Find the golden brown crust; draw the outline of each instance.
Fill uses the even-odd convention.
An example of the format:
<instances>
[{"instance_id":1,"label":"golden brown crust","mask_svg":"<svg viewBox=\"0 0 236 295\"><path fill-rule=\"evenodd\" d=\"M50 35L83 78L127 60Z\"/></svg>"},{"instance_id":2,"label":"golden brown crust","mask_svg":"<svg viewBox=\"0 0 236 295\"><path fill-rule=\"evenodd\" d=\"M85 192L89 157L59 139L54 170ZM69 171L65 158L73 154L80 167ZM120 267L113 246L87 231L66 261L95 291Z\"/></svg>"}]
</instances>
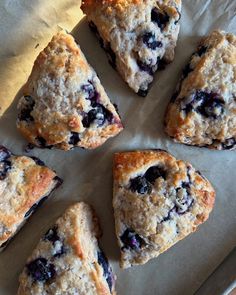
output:
<instances>
[{"instance_id":1,"label":"golden brown crust","mask_svg":"<svg viewBox=\"0 0 236 295\"><path fill-rule=\"evenodd\" d=\"M214 205L215 197L215 192L209 181L193 168L191 164L175 158L167 152L160 150L146 150L142 151L137 151L114 154L114 188L113 205L115 213L116 231L119 245L121 249L121 267L125 268L133 265L146 263L150 259L157 256L188 235L196 230L199 225L208 219L210 213Z\"/></svg>"}]
</instances>

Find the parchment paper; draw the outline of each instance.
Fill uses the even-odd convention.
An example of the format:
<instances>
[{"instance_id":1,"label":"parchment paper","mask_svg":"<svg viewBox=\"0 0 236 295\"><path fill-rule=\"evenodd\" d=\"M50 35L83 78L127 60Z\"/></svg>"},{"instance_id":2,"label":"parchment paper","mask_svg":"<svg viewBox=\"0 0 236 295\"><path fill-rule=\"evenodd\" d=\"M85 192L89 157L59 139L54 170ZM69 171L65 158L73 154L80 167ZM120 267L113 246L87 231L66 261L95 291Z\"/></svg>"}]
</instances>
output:
<instances>
[{"instance_id":1,"label":"parchment paper","mask_svg":"<svg viewBox=\"0 0 236 295\"><path fill-rule=\"evenodd\" d=\"M236 33L236 0L183 0L183 8L180 37L177 48L175 61L164 70L158 73L151 91L147 98L140 98L133 93L110 66L102 49L84 21L78 0L0 0L0 93L2 118L0 118L0 142L17 154L24 154L25 141L17 131L15 126L16 114L16 102L19 97L21 87L25 82L31 70L34 59L60 26L74 33L89 61L96 70L104 86L113 102L117 103L126 129L117 137L108 141L105 145L93 151L86 151L78 149L69 152L34 149L31 154L40 157L46 164L55 169L64 180L63 186L37 211L7 248L0 256L0 295L15 294L18 284L18 276L40 237L70 203L83 200L93 205L100 219L103 232L102 245L117 275L117 292L121 295L140 295L193 294L236 244L236 195L235 169L236 159L236 152L220 152L174 144L163 132L163 118L166 107L179 79L181 70L194 50L200 37L217 28L223 29ZM178 158L188 160L212 182L217 192L215 208L209 219L198 231L177 244L165 253L145 265L122 271L118 266L119 253L114 232L114 225L111 201L112 197L112 157L114 152L144 148L160 148L167 149Z\"/></svg>"}]
</instances>

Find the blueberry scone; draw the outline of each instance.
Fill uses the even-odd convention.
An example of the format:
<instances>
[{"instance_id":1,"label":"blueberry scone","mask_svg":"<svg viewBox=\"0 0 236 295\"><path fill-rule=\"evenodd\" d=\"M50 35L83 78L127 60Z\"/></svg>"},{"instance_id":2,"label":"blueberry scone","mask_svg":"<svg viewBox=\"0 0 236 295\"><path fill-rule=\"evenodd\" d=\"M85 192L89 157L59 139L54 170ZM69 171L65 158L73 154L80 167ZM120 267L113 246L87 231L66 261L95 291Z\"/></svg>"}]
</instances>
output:
<instances>
[{"instance_id":1,"label":"blueberry scone","mask_svg":"<svg viewBox=\"0 0 236 295\"><path fill-rule=\"evenodd\" d=\"M55 294L60 295L104 295L115 294L114 287L115 279L107 259L99 247L97 238L100 236L100 230L96 216L90 206L82 202L73 205L67 209L63 216L58 219L53 227L52 226L42 238L31 256L28 260L23 272L20 276L20 285L18 291L18 295L29 295L27 294L38 295L46 294L53 295Z\"/></svg>"},{"instance_id":2,"label":"blueberry scone","mask_svg":"<svg viewBox=\"0 0 236 295\"><path fill-rule=\"evenodd\" d=\"M192 55L190 62L184 69L181 81L168 107L165 120L166 132L176 141L190 145L203 146L219 150L236 149L236 36L220 31L214 31L209 37L205 38L201 41L196 53Z\"/></svg>"},{"instance_id":3,"label":"blueberry scone","mask_svg":"<svg viewBox=\"0 0 236 295\"><path fill-rule=\"evenodd\" d=\"M209 181L205 178L188 163L181 160L178 160L168 153L162 150L147 150L145 151L139 151L119 153L115 154L114 161L114 188L113 203L117 236L118 242L121 252L121 268L127 268L133 265L143 264L152 258L156 257L176 243L197 229L200 224L207 220L210 213L214 205L215 197L215 192Z\"/></svg>"},{"instance_id":4,"label":"blueberry scone","mask_svg":"<svg viewBox=\"0 0 236 295\"><path fill-rule=\"evenodd\" d=\"M109 138L118 134L123 128L118 114L114 106L109 99L95 72L88 63L80 48L71 35L64 32L61 32L54 36L49 44L39 55L36 60L30 76L24 88L24 95L20 100L18 105L19 113L17 122L17 126L26 139L35 146L51 148L53 147L68 150L76 146L89 149L98 147L102 144Z\"/></svg>"},{"instance_id":5,"label":"blueberry scone","mask_svg":"<svg viewBox=\"0 0 236 295\"><path fill-rule=\"evenodd\" d=\"M49 195L52 191L60 185L62 181L56 174L56 173L44 165L42 161L35 157L17 156L12 154L7 148L0 146L0 251L4 249L9 241L17 232L21 228L25 222L36 209Z\"/></svg>"},{"instance_id":6,"label":"blueberry scone","mask_svg":"<svg viewBox=\"0 0 236 295\"><path fill-rule=\"evenodd\" d=\"M181 15L181 0L101 0L83 0L81 8L86 15L91 29L98 37L101 45L107 53L111 65L118 70L122 77L135 92L142 96L146 96L149 90L149 86L153 80L153 75L163 63L170 63L173 59L179 31L179 23Z\"/></svg>"}]
</instances>

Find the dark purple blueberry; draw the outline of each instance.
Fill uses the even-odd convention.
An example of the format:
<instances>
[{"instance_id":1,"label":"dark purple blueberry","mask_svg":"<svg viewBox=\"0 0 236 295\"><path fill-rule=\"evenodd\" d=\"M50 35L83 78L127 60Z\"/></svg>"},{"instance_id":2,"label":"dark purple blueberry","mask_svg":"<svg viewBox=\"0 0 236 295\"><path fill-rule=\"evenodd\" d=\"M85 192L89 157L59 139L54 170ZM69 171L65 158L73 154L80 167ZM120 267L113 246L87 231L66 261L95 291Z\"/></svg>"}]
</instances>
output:
<instances>
[{"instance_id":1,"label":"dark purple blueberry","mask_svg":"<svg viewBox=\"0 0 236 295\"><path fill-rule=\"evenodd\" d=\"M45 166L45 163L41 160L38 158L34 156L29 157L34 160L37 165L41 166Z\"/></svg>"},{"instance_id":2,"label":"dark purple blueberry","mask_svg":"<svg viewBox=\"0 0 236 295\"><path fill-rule=\"evenodd\" d=\"M140 194L150 194L152 191L152 186L147 180L144 176L139 176L135 178L130 180L130 187L131 191L136 192Z\"/></svg>"},{"instance_id":3,"label":"dark purple blueberry","mask_svg":"<svg viewBox=\"0 0 236 295\"><path fill-rule=\"evenodd\" d=\"M44 236L44 238L42 239L47 240L53 243L54 244L55 242L60 240L60 238L59 238L57 230L58 230L57 226L54 226L54 227L48 230Z\"/></svg>"},{"instance_id":4,"label":"dark purple blueberry","mask_svg":"<svg viewBox=\"0 0 236 295\"><path fill-rule=\"evenodd\" d=\"M169 17L168 14L162 12L155 7L155 8L152 9L151 14L151 21L157 24L160 29L163 30L169 21Z\"/></svg>"},{"instance_id":5,"label":"dark purple blueberry","mask_svg":"<svg viewBox=\"0 0 236 295\"><path fill-rule=\"evenodd\" d=\"M80 140L80 136L79 133L75 132L71 132L71 137L70 135L69 144L71 145L75 145L73 146L77 145Z\"/></svg>"},{"instance_id":6,"label":"dark purple blueberry","mask_svg":"<svg viewBox=\"0 0 236 295\"><path fill-rule=\"evenodd\" d=\"M31 115L31 111L32 112L35 105L35 103L32 97L30 96L24 96L26 103L26 104L22 110L21 111L18 117L20 121L25 121L27 122L34 121L34 119Z\"/></svg>"},{"instance_id":7,"label":"dark purple blueberry","mask_svg":"<svg viewBox=\"0 0 236 295\"><path fill-rule=\"evenodd\" d=\"M114 281L114 277L112 271L111 266L110 266L106 257L102 251L98 251L100 252L97 252L98 260L99 265L101 265L103 269L103 274L108 284L110 291L112 292L113 285Z\"/></svg>"},{"instance_id":8,"label":"dark purple blueberry","mask_svg":"<svg viewBox=\"0 0 236 295\"><path fill-rule=\"evenodd\" d=\"M11 168L12 164L11 166L11 161L7 160L3 160L5 161L0 162L0 180L4 180L6 177L8 172Z\"/></svg>"},{"instance_id":9,"label":"dark purple blueberry","mask_svg":"<svg viewBox=\"0 0 236 295\"><path fill-rule=\"evenodd\" d=\"M42 282L44 283L52 279L56 274L56 273L54 265L48 262L47 259L41 257L34 260L28 264L26 265L28 273L33 279L36 282Z\"/></svg>"},{"instance_id":10,"label":"dark purple blueberry","mask_svg":"<svg viewBox=\"0 0 236 295\"><path fill-rule=\"evenodd\" d=\"M26 212L24 217L25 219L29 218L34 211L41 206L44 202L45 201L47 200L48 196L43 197L39 202L33 204L33 206Z\"/></svg>"},{"instance_id":11,"label":"dark purple blueberry","mask_svg":"<svg viewBox=\"0 0 236 295\"><path fill-rule=\"evenodd\" d=\"M133 250L137 250L144 246L145 245L145 241L137 234L132 230L130 229L126 229L124 233L120 237L121 240L124 245L125 246L121 249L129 248Z\"/></svg>"},{"instance_id":12,"label":"dark purple blueberry","mask_svg":"<svg viewBox=\"0 0 236 295\"><path fill-rule=\"evenodd\" d=\"M66 252L66 249L62 243L61 241L60 244L61 242L60 247L57 251L53 256L53 257L58 258L65 254L66 254L67 250Z\"/></svg>"},{"instance_id":13,"label":"dark purple blueberry","mask_svg":"<svg viewBox=\"0 0 236 295\"><path fill-rule=\"evenodd\" d=\"M96 106L94 103L94 108L84 115L84 119L83 117L82 123L85 128L89 128L92 123L94 123L99 126L102 126L107 120L110 124L112 122L113 118L113 114L101 104L97 103Z\"/></svg>"},{"instance_id":14,"label":"dark purple blueberry","mask_svg":"<svg viewBox=\"0 0 236 295\"><path fill-rule=\"evenodd\" d=\"M236 145L236 139L233 137L228 139L223 143L222 142L222 146L224 150L229 150L233 149Z\"/></svg>"},{"instance_id":15,"label":"dark purple blueberry","mask_svg":"<svg viewBox=\"0 0 236 295\"><path fill-rule=\"evenodd\" d=\"M192 69L190 63L188 63L185 67L182 72L183 79L187 78L187 77L189 74L190 73L194 70Z\"/></svg>"},{"instance_id":16,"label":"dark purple blueberry","mask_svg":"<svg viewBox=\"0 0 236 295\"><path fill-rule=\"evenodd\" d=\"M137 63L141 71L144 71L148 73L152 76L154 74L153 72L153 68L152 66L145 63L139 60L137 60Z\"/></svg>"},{"instance_id":17,"label":"dark purple blueberry","mask_svg":"<svg viewBox=\"0 0 236 295\"><path fill-rule=\"evenodd\" d=\"M196 53L198 55L201 57L204 53L205 54L208 48L206 46L202 46L200 47L199 47Z\"/></svg>"},{"instance_id":18,"label":"dark purple blueberry","mask_svg":"<svg viewBox=\"0 0 236 295\"><path fill-rule=\"evenodd\" d=\"M11 153L6 147L2 146L0 146L0 162L1 162L9 158L10 156L11 158Z\"/></svg>"},{"instance_id":19,"label":"dark purple blueberry","mask_svg":"<svg viewBox=\"0 0 236 295\"><path fill-rule=\"evenodd\" d=\"M160 177L164 178L165 180L166 178L166 171L162 168L158 166L153 166L149 168L146 172L144 176L148 182L151 182L149 183L154 184L156 179Z\"/></svg>"},{"instance_id":20,"label":"dark purple blueberry","mask_svg":"<svg viewBox=\"0 0 236 295\"><path fill-rule=\"evenodd\" d=\"M81 85L83 86L81 88L87 95L86 99L89 99L91 102L92 107L95 104L99 102L100 95L99 94L96 90L94 86L91 81L88 81L88 84Z\"/></svg>"},{"instance_id":21,"label":"dark purple blueberry","mask_svg":"<svg viewBox=\"0 0 236 295\"><path fill-rule=\"evenodd\" d=\"M215 119L221 116L224 112L224 105L225 103L221 97L220 97L215 93L209 93L202 91L197 91L194 96L191 102L185 106L184 110L188 113L192 111L192 110L196 110L198 112L202 115L208 118L210 117L214 119ZM197 106L193 105L197 104Z\"/></svg>"},{"instance_id":22,"label":"dark purple blueberry","mask_svg":"<svg viewBox=\"0 0 236 295\"><path fill-rule=\"evenodd\" d=\"M144 89L140 88L137 93L138 95L142 97L146 97L147 95L149 90L148 89Z\"/></svg>"},{"instance_id":23,"label":"dark purple blueberry","mask_svg":"<svg viewBox=\"0 0 236 295\"><path fill-rule=\"evenodd\" d=\"M208 101L203 102L202 106L200 106L197 110L203 115L207 117L211 117L215 119L222 115L224 112L224 106L225 102L220 98L215 98L211 97Z\"/></svg>"},{"instance_id":24,"label":"dark purple blueberry","mask_svg":"<svg viewBox=\"0 0 236 295\"><path fill-rule=\"evenodd\" d=\"M38 136L37 138L36 136L36 141L37 141L41 148L46 148L50 149L54 146L50 145L47 145L47 144L46 140L42 137Z\"/></svg>"},{"instance_id":25,"label":"dark purple blueberry","mask_svg":"<svg viewBox=\"0 0 236 295\"><path fill-rule=\"evenodd\" d=\"M187 212L193 204L194 202L193 198L187 194L185 198L183 198L180 202L180 199L177 203L176 201L175 209L177 214L181 215Z\"/></svg>"},{"instance_id":26,"label":"dark purple blueberry","mask_svg":"<svg viewBox=\"0 0 236 295\"><path fill-rule=\"evenodd\" d=\"M149 32L147 33L146 33L142 36L143 42L147 47L153 50L155 50L157 48L161 48L163 46L162 42L158 41L153 33Z\"/></svg>"}]
</instances>

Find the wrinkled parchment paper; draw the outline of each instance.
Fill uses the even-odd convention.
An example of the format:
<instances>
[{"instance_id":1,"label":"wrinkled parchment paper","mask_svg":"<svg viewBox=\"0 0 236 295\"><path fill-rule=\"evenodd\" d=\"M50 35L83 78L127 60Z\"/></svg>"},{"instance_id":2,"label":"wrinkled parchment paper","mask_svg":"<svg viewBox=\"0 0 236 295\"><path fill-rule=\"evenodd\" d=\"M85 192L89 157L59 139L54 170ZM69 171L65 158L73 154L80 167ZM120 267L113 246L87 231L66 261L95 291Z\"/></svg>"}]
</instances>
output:
<instances>
[{"instance_id":1,"label":"wrinkled parchment paper","mask_svg":"<svg viewBox=\"0 0 236 295\"><path fill-rule=\"evenodd\" d=\"M34 59L42 48L47 44L52 35L62 27L73 33L89 61L96 70L104 86L113 102L117 103L126 129L117 137L108 141L105 145L93 151L88 151L77 149L69 152L34 149L31 154L40 157L46 164L55 169L64 180L63 186L37 211L4 252L0 254L0 295L15 294L18 284L18 276L40 237L70 203L81 200L86 201L94 206L100 219L103 232L102 245L110 260L117 275L117 290L119 295L144 295L193 294L233 248L236 243L236 184L235 180L236 152L211 151L173 143L163 132L163 118L166 107L180 75L181 70L194 50L200 37L217 28L236 33L236 0L183 0L183 6L180 36L177 48L175 61L164 70L158 73L152 89L147 98L140 98L133 93L110 66L103 51L84 20L78 0L0 0L0 104L2 116L0 120L0 142L17 154L24 154L25 141L17 131L15 126L16 114L16 102L19 98L21 88L30 73ZM118 266L119 253L115 237L112 207L112 157L114 152L144 148L160 148L167 149L178 158L188 160L212 182L217 192L215 208L208 221L195 233L185 239L157 258L142 266L123 271Z\"/></svg>"}]
</instances>

